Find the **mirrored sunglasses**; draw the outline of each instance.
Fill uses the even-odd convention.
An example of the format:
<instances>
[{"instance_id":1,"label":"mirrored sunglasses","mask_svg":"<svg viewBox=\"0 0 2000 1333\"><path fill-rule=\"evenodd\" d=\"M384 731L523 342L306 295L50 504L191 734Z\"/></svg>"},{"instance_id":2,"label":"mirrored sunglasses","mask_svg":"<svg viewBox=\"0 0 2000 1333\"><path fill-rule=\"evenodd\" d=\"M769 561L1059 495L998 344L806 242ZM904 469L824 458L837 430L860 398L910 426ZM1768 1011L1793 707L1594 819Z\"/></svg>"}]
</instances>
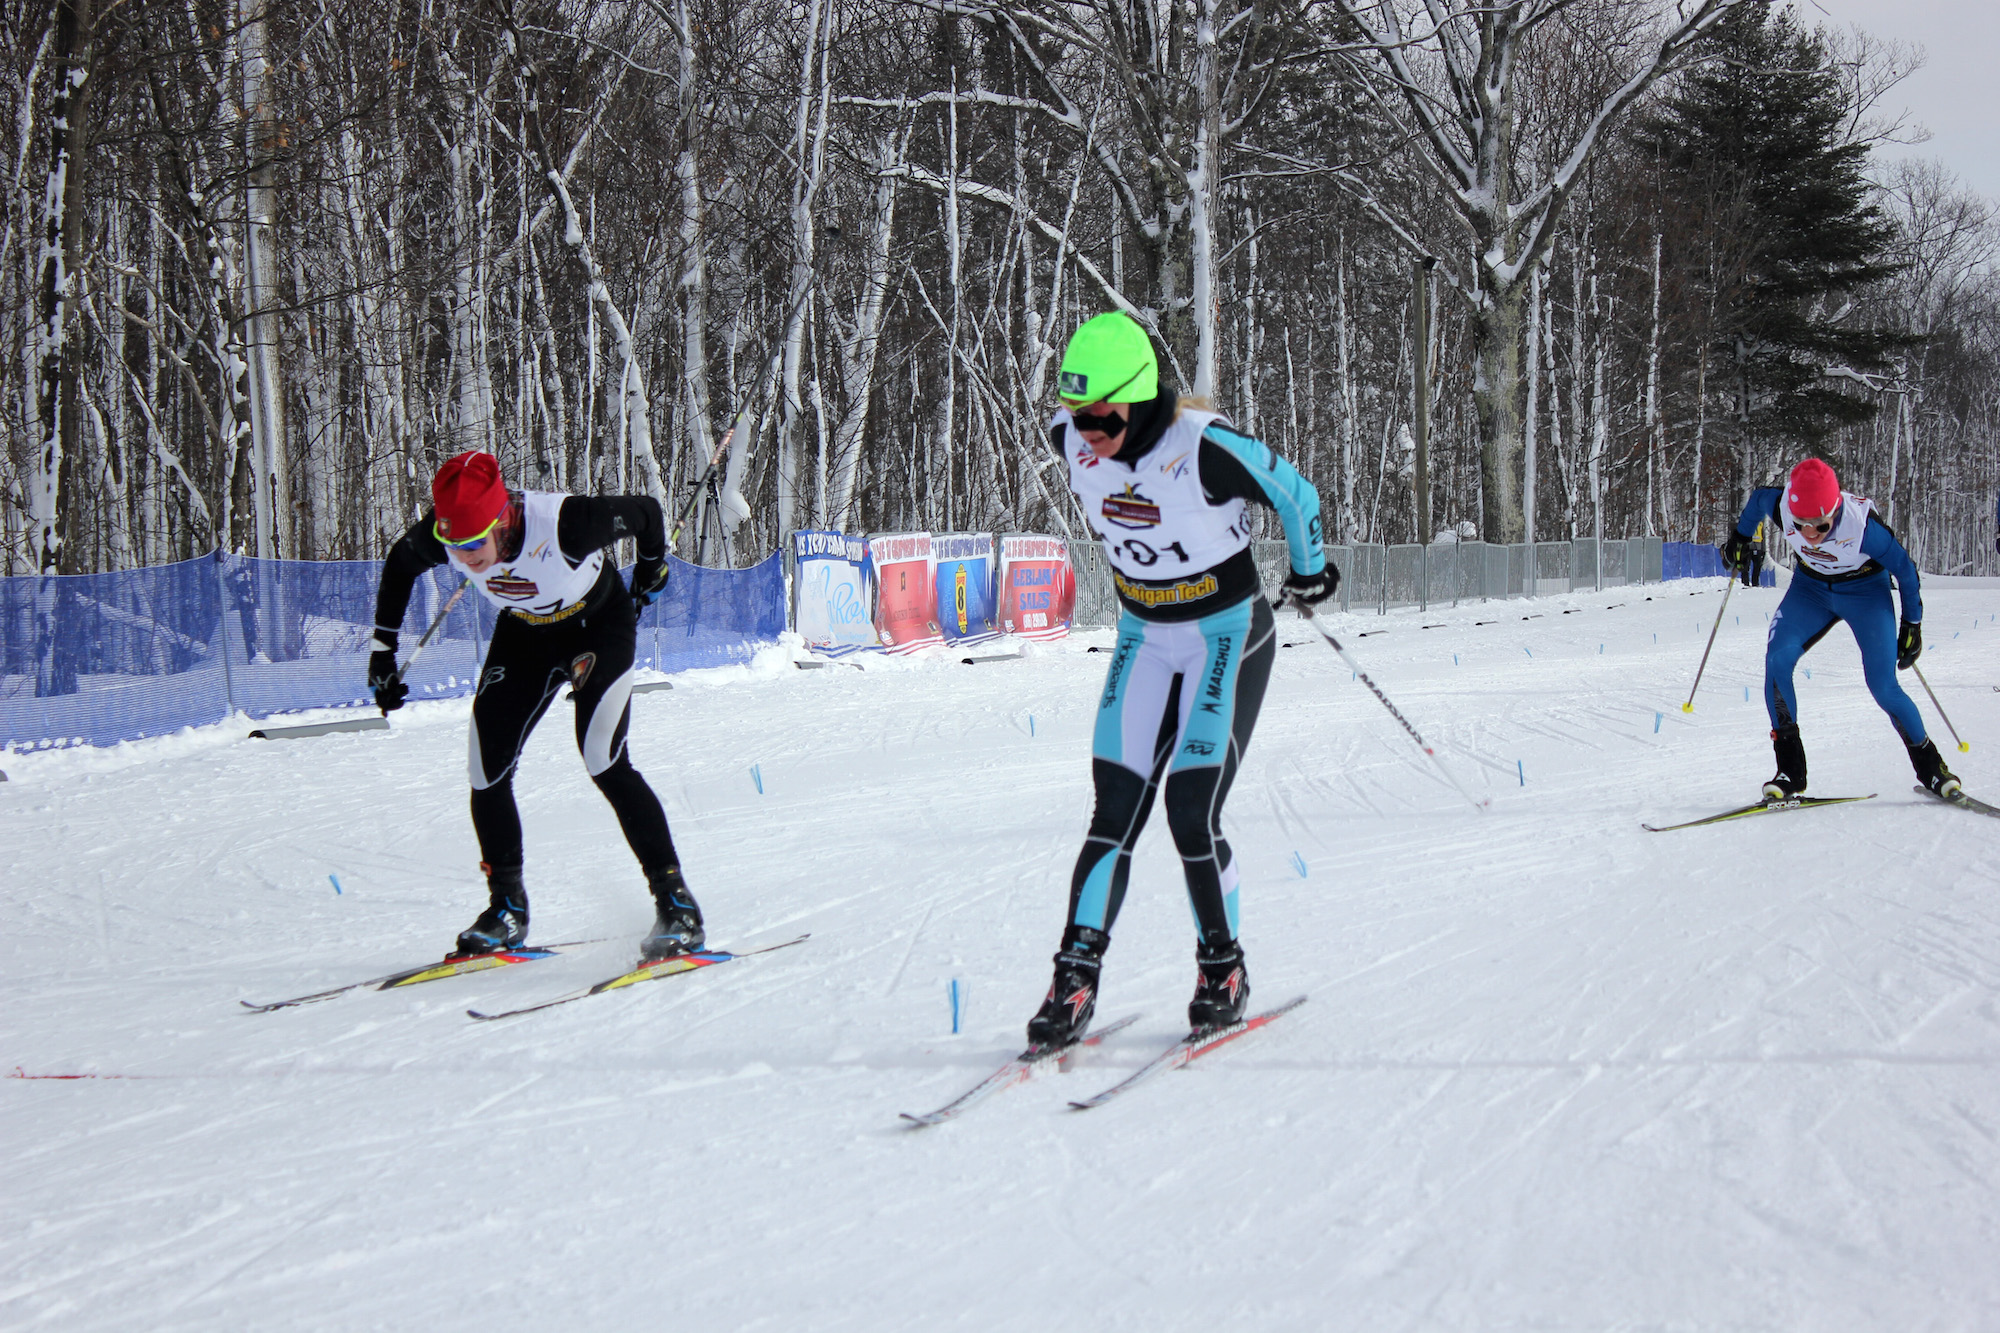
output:
<instances>
[{"instance_id":1,"label":"mirrored sunglasses","mask_svg":"<svg viewBox=\"0 0 2000 1333\"><path fill-rule=\"evenodd\" d=\"M446 536L434 521L433 532L437 539L449 549L463 551L475 548L483 544L499 525L504 516L504 512L476 536L462 540L454 540Z\"/></svg>"}]
</instances>

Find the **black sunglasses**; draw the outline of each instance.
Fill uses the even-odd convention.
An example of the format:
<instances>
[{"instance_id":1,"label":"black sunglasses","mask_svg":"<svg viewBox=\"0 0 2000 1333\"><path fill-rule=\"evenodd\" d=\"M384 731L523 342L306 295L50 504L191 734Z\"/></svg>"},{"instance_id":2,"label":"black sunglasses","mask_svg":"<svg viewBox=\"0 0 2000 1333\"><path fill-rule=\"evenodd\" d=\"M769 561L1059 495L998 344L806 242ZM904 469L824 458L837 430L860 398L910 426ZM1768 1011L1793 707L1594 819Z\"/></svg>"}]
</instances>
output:
<instances>
[{"instance_id":1,"label":"black sunglasses","mask_svg":"<svg viewBox=\"0 0 2000 1333\"><path fill-rule=\"evenodd\" d=\"M1110 438L1115 438L1124 432L1127 422L1125 418L1110 412L1101 415L1072 412L1072 418L1079 431L1101 433Z\"/></svg>"}]
</instances>

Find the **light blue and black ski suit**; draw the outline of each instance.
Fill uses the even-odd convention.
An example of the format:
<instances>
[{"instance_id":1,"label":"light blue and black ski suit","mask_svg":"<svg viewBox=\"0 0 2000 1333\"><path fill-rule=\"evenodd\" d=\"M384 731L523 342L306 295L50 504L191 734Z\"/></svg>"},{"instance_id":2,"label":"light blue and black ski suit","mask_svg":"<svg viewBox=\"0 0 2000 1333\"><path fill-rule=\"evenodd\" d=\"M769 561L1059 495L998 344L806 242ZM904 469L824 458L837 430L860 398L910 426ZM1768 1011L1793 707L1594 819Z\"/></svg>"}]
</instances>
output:
<instances>
[{"instance_id":1,"label":"light blue and black ski suit","mask_svg":"<svg viewBox=\"0 0 2000 1333\"><path fill-rule=\"evenodd\" d=\"M1251 553L1244 505L1254 502L1276 510L1284 526L1293 570L1314 575L1325 567L1317 491L1268 445L1234 431L1217 414L1180 407L1169 390L1149 403L1135 404L1123 448L1111 459L1099 459L1076 433L1066 410L1057 414L1051 435L1068 466L1070 482L1110 561L1122 611L1095 726L1093 749L1095 805L1088 836L1072 876L1070 925L1108 933L1125 896L1132 853L1159 788L1164 785L1167 820L1181 858L1200 944L1217 949L1236 939L1239 877L1231 848L1220 832L1220 813L1256 721L1275 656L1275 625Z\"/></svg>"}]
</instances>

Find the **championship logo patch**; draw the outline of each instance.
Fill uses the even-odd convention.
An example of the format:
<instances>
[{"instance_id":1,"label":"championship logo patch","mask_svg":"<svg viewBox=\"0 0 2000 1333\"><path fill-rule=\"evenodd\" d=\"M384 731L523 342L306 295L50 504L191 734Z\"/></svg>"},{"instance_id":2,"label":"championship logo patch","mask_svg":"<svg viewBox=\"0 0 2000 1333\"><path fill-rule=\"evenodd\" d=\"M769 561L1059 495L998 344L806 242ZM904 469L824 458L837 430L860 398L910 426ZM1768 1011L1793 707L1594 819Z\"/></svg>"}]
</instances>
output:
<instances>
[{"instance_id":1,"label":"championship logo patch","mask_svg":"<svg viewBox=\"0 0 2000 1333\"><path fill-rule=\"evenodd\" d=\"M525 601L534 598L539 592L538 586L531 580L510 572L493 575L488 579L485 586L487 591L493 595L504 599Z\"/></svg>"},{"instance_id":2,"label":"championship logo patch","mask_svg":"<svg viewBox=\"0 0 2000 1333\"><path fill-rule=\"evenodd\" d=\"M1157 527L1161 521L1161 512L1158 504L1136 491L1136 485L1128 483L1122 495L1106 496L1102 503L1101 512L1109 522L1128 529L1143 529Z\"/></svg>"}]
</instances>

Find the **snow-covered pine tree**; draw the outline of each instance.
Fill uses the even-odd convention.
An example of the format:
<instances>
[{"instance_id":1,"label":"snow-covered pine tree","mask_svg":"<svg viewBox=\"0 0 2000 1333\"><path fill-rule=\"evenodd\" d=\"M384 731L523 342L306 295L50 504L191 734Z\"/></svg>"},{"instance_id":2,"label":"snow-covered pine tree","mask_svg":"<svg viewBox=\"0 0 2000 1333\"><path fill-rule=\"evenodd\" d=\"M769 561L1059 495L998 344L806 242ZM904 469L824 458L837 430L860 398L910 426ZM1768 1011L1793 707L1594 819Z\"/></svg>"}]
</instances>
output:
<instances>
[{"instance_id":1,"label":"snow-covered pine tree","mask_svg":"<svg viewBox=\"0 0 2000 1333\"><path fill-rule=\"evenodd\" d=\"M1872 201L1864 172L1870 147L1854 137L1848 93L1822 36L1802 28L1792 11L1758 0L1733 12L1714 35L1719 57L1691 72L1646 122L1639 138L1662 165L1662 196L1689 214L1665 233L1670 262L1699 270L1692 286L1713 285L1717 318L1706 332L1710 359L1709 390L1723 397L1737 436L1740 487L1765 484L1784 458L1877 411L1878 400L1855 381L1889 375L1895 353L1910 342L1904 332L1863 317L1852 295L1892 275L1893 229ZM1728 248L1728 255L1689 253L1702 246Z\"/></svg>"}]
</instances>

